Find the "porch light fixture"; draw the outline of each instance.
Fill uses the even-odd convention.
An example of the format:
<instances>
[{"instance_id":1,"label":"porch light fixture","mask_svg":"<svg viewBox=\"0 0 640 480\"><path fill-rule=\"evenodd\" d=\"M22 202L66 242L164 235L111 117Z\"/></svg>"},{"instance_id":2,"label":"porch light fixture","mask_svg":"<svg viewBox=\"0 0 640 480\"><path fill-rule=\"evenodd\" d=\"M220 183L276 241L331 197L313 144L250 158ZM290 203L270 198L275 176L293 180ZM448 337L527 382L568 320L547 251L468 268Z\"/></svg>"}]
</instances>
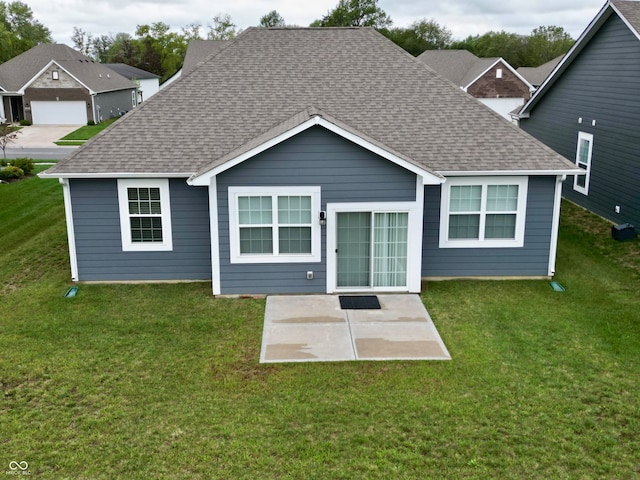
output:
<instances>
[{"instance_id":1,"label":"porch light fixture","mask_svg":"<svg viewBox=\"0 0 640 480\"><path fill-rule=\"evenodd\" d=\"M325 226L326 224L326 211L320 211L319 218L319 223L321 226Z\"/></svg>"}]
</instances>

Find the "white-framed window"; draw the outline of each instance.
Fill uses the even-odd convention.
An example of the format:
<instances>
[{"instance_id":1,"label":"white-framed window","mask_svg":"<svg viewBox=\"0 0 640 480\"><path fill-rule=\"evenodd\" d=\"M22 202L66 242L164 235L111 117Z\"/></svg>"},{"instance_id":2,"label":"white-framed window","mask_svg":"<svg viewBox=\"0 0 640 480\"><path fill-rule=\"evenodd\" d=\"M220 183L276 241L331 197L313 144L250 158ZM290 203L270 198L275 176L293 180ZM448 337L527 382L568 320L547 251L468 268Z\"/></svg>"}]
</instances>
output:
<instances>
[{"instance_id":1,"label":"white-framed window","mask_svg":"<svg viewBox=\"0 0 640 480\"><path fill-rule=\"evenodd\" d=\"M228 187L229 210L230 258L231 263L280 263L321 262L320 229L320 187L310 187Z\"/></svg>"},{"instance_id":2,"label":"white-framed window","mask_svg":"<svg viewBox=\"0 0 640 480\"><path fill-rule=\"evenodd\" d=\"M502 68L498 68L497 70L496 68L496 77L497 79L501 79L503 76L503 72Z\"/></svg>"},{"instance_id":3,"label":"white-framed window","mask_svg":"<svg viewBox=\"0 0 640 480\"><path fill-rule=\"evenodd\" d=\"M59 72L57 70L53 70L52 73L52 80L59 80Z\"/></svg>"},{"instance_id":4,"label":"white-framed window","mask_svg":"<svg viewBox=\"0 0 640 480\"><path fill-rule=\"evenodd\" d=\"M586 171L585 175L574 175L574 190L585 195L588 195L592 154L593 148L593 135L585 132L579 132L576 153L576 165Z\"/></svg>"},{"instance_id":5,"label":"white-framed window","mask_svg":"<svg viewBox=\"0 0 640 480\"><path fill-rule=\"evenodd\" d=\"M528 177L454 177L448 179L442 186L441 201L440 248L487 248L522 247L524 243L528 181Z\"/></svg>"},{"instance_id":6,"label":"white-framed window","mask_svg":"<svg viewBox=\"0 0 640 480\"><path fill-rule=\"evenodd\" d=\"M169 251L173 249L172 238L169 186L168 179L117 179L122 246L123 251Z\"/></svg>"}]
</instances>

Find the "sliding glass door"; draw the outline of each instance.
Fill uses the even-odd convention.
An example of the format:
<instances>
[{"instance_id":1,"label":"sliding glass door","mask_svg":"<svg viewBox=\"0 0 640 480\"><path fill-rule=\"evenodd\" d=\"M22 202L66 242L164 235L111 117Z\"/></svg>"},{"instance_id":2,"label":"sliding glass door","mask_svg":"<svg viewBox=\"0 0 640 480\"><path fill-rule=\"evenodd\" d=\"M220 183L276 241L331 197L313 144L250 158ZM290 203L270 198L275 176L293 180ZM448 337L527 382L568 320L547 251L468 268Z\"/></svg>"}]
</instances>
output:
<instances>
[{"instance_id":1,"label":"sliding glass door","mask_svg":"<svg viewBox=\"0 0 640 480\"><path fill-rule=\"evenodd\" d=\"M338 288L407 287L408 235L408 212L376 212L337 212L336 253L336 279Z\"/></svg>"}]
</instances>

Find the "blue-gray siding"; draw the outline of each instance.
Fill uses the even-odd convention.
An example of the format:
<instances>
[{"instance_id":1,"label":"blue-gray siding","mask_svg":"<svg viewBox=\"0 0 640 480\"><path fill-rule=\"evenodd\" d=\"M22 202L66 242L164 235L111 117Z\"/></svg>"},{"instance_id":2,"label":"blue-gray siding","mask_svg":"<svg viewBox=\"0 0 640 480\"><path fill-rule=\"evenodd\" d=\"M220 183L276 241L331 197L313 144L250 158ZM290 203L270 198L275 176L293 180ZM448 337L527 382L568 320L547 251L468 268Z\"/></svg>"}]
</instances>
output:
<instances>
[{"instance_id":1,"label":"blue-gray siding","mask_svg":"<svg viewBox=\"0 0 640 480\"><path fill-rule=\"evenodd\" d=\"M208 204L208 192L206 188L188 186L185 179L170 179L170 192L173 244L173 251L145 252L122 252L117 186L116 179L71 179L70 183L79 277L80 281L178 280L206 280L211 278L210 227Z\"/></svg>"},{"instance_id":2,"label":"blue-gray siding","mask_svg":"<svg viewBox=\"0 0 640 480\"><path fill-rule=\"evenodd\" d=\"M422 275L426 277L485 276L547 276L552 228L553 207L555 187L555 177L529 177L524 246L520 248L439 248L440 196L441 186L429 186L425 187Z\"/></svg>"},{"instance_id":3,"label":"blue-gray siding","mask_svg":"<svg viewBox=\"0 0 640 480\"><path fill-rule=\"evenodd\" d=\"M97 122L107 120L111 118L118 117L129 111L133 108L132 92L135 92L135 89L110 92L100 93L95 96L95 114ZM137 97L134 97L137 102Z\"/></svg>"},{"instance_id":4,"label":"blue-gray siding","mask_svg":"<svg viewBox=\"0 0 640 480\"><path fill-rule=\"evenodd\" d=\"M533 108L529 118L521 121L522 128L545 143L570 160L575 161L578 132L582 131L593 134L593 155L589 191L587 196L573 190L573 175L568 178L563 190L565 197L617 223L630 222L640 227L640 94L640 42L618 16L614 14L604 24L557 81ZM615 205L621 206L621 214L615 214ZM596 125L592 127L592 120L596 120ZM577 123L582 117L582 124Z\"/></svg>"},{"instance_id":5,"label":"blue-gray siding","mask_svg":"<svg viewBox=\"0 0 640 480\"><path fill-rule=\"evenodd\" d=\"M228 186L321 186L322 209L326 210L327 203L348 202L376 202L415 201L416 189L416 175L320 127L314 127L219 175L217 179L218 195L221 290L223 294L278 293L326 293L326 230L330 225L322 228L322 261L317 263L271 264L230 264L229 257ZM306 280L306 271L314 271L314 280Z\"/></svg>"}]
</instances>

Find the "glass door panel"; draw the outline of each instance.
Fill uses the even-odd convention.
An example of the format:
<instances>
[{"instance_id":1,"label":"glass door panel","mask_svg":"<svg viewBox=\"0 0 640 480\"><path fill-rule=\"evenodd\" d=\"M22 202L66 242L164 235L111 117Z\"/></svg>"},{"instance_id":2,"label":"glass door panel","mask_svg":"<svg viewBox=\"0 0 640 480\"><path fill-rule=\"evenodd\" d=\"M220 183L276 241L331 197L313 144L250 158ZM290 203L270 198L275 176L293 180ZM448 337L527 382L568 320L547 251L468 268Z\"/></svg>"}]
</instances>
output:
<instances>
[{"instance_id":1,"label":"glass door panel","mask_svg":"<svg viewBox=\"0 0 640 480\"><path fill-rule=\"evenodd\" d=\"M346 212L337 214L337 287L370 287L371 255L371 212Z\"/></svg>"}]
</instances>

